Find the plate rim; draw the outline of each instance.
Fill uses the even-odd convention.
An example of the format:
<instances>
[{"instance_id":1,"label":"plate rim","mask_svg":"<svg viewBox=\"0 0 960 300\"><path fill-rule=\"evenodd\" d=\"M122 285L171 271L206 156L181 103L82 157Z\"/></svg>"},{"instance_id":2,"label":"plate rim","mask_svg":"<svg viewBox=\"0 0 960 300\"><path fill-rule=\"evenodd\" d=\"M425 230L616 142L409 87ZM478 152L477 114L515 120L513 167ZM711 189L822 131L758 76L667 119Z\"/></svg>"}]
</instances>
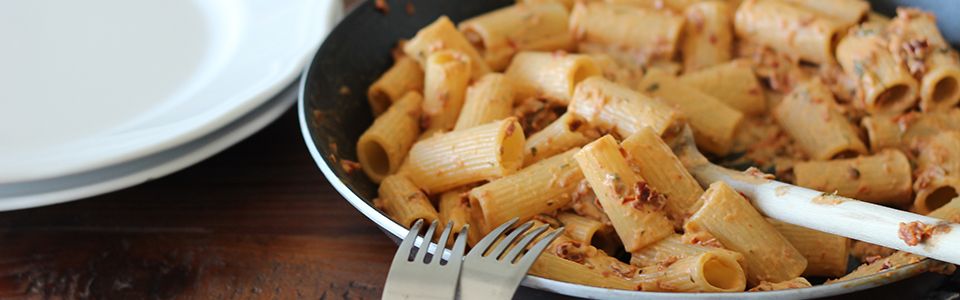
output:
<instances>
[{"instance_id":1,"label":"plate rim","mask_svg":"<svg viewBox=\"0 0 960 300\"><path fill-rule=\"evenodd\" d=\"M258 83L254 89L237 89L224 99L237 98L230 106L214 105L202 113L215 112L215 115L199 119L185 118L183 126L190 127L187 129L177 129L175 133L161 134L155 141L141 144L131 149L113 155L85 156L85 163L59 164L64 158L53 160L39 159L30 162L42 164L55 164L57 167L42 167L37 171L18 173L4 172L0 174L0 184L12 184L53 179L89 172L128 162L175 148L205 136L248 114L270 100L290 85L295 85L303 66L310 62L324 39L343 15L343 3L338 0L303 0L290 4L298 6L315 6L320 8L313 13L297 14L304 19L314 19L308 23L321 25L314 28L306 28L307 32L318 34L316 40L299 48L298 55L283 60L284 64L277 66L278 71L267 77L260 77L252 81ZM22 172L26 164L17 164Z\"/></svg>"}]
</instances>

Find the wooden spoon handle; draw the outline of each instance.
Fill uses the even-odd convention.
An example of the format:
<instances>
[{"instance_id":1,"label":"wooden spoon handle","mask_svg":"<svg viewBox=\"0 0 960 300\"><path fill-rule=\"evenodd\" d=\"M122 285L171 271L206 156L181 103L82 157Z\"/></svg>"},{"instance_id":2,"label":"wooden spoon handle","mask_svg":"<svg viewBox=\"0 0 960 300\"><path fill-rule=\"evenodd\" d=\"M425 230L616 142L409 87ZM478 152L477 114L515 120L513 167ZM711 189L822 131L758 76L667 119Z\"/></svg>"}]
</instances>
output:
<instances>
[{"instance_id":1,"label":"wooden spoon handle","mask_svg":"<svg viewBox=\"0 0 960 300\"><path fill-rule=\"evenodd\" d=\"M727 169L711 164L702 164L691 167L690 171L703 186L718 181L724 181L739 192L747 196L758 210L766 216L788 223L838 235L956 264L960 264L960 225L929 217L844 197L833 195L764 178L759 175L752 175ZM906 238L901 238L901 231L911 228L911 222L920 222L924 224L914 224L913 229L920 225L928 228L927 234L914 235L919 242L912 246L907 243L911 234L906 234Z\"/></svg>"}]
</instances>

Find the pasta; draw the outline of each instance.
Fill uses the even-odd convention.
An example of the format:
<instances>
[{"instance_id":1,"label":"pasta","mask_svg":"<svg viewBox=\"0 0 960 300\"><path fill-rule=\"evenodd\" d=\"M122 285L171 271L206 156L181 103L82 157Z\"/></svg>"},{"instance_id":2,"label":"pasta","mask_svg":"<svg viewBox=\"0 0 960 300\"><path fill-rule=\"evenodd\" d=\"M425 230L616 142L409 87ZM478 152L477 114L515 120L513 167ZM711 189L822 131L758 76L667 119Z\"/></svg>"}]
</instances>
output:
<instances>
[{"instance_id":1,"label":"pasta","mask_svg":"<svg viewBox=\"0 0 960 300\"><path fill-rule=\"evenodd\" d=\"M737 252L721 248L683 242L681 235L675 234L640 250L632 253L630 263L636 266L643 267L656 265L661 262L683 259L687 257L696 256L708 252L712 252L718 255L728 256L732 257L735 261L743 263L743 255Z\"/></svg>"},{"instance_id":2,"label":"pasta","mask_svg":"<svg viewBox=\"0 0 960 300\"><path fill-rule=\"evenodd\" d=\"M636 251L673 233L673 226L662 211L664 200L660 194L647 186L643 178L632 171L620 147L610 135L603 137L584 147L575 157L585 177L596 194L601 205L624 244L625 248L628 252Z\"/></svg>"},{"instance_id":3,"label":"pasta","mask_svg":"<svg viewBox=\"0 0 960 300\"><path fill-rule=\"evenodd\" d=\"M944 110L956 107L960 99L960 61L957 57L956 51L952 50L941 34L935 23L936 19L932 14L915 9L900 8L889 27L895 37L891 42L898 51L897 55L906 60L908 69L914 74L920 76L920 109L924 111ZM912 49L910 52L904 49Z\"/></svg>"},{"instance_id":4,"label":"pasta","mask_svg":"<svg viewBox=\"0 0 960 300\"><path fill-rule=\"evenodd\" d=\"M912 190L911 166L906 156L898 150L888 149L871 156L860 156L855 158L824 161L813 161L797 163L794 167L795 181L797 185L827 192L834 192L842 196L880 204L902 207L911 202Z\"/></svg>"},{"instance_id":5,"label":"pasta","mask_svg":"<svg viewBox=\"0 0 960 300\"><path fill-rule=\"evenodd\" d=\"M759 115L767 112L767 101L762 87L749 61L743 60L736 60L697 71L686 73L679 78L680 82L716 98L731 107L747 115Z\"/></svg>"},{"instance_id":6,"label":"pasta","mask_svg":"<svg viewBox=\"0 0 960 300\"><path fill-rule=\"evenodd\" d=\"M704 204L687 222L684 229L688 232L706 231L731 250L741 253L744 257L747 280L752 286L763 281L776 282L788 280L801 275L807 265L807 261L798 250L757 212L744 198L724 182L712 183L703 196Z\"/></svg>"},{"instance_id":7,"label":"pasta","mask_svg":"<svg viewBox=\"0 0 960 300\"><path fill-rule=\"evenodd\" d=\"M739 37L748 41L769 47L814 63L828 64L834 61L833 51L842 27L839 23L830 18L818 15L812 11L788 2L777 0L745 0L736 12L734 23L736 32Z\"/></svg>"},{"instance_id":8,"label":"pasta","mask_svg":"<svg viewBox=\"0 0 960 300\"><path fill-rule=\"evenodd\" d=\"M765 218L749 200L725 183L690 176L688 156L675 154L676 137L688 128L708 159L727 168L774 174L780 180L820 191L925 214L960 223L960 58L936 25L933 13L901 6L893 18L872 11L866 0L519 0L511 5L455 23L444 15L399 42L391 65L369 87L366 96L375 119L357 140L356 155L365 176L379 185L375 207L406 228L419 219L452 223L455 231L468 226L467 244L474 247L486 232L513 218L566 231L547 247L528 272L533 275L582 285L645 292L749 292L804 288L824 277L845 281L926 260L919 256ZM849 257L866 263L848 274ZM348 158L342 159L344 171L351 172Z\"/></svg>"},{"instance_id":9,"label":"pasta","mask_svg":"<svg viewBox=\"0 0 960 300\"><path fill-rule=\"evenodd\" d=\"M379 206L403 226L408 227L412 226L416 220L423 219L427 222L431 222L439 218L438 213L429 200L415 184L405 177L401 175L392 175L384 178L379 187L380 202Z\"/></svg>"},{"instance_id":10,"label":"pasta","mask_svg":"<svg viewBox=\"0 0 960 300\"><path fill-rule=\"evenodd\" d=\"M358 158L363 170L370 179L378 183L385 177L396 172L420 132L418 125L422 98L416 91L408 93L394 105L390 106L386 112L377 118L358 140L357 145Z\"/></svg>"},{"instance_id":11,"label":"pasta","mask_svg":"<svg viewBox=\"0 0 960 300\"><path fill-rule=\"evenodd\" d=\"M746 285L744 272L739 263L730 256L718 255L712 252L705 252L696 255L680 259L666 266L654 265L642 269L640 277L641 286L644 291L697 292L732 292L743 291Z\"/></svg>"},{"instance_id":12,"label":"pasta","mask_svg":"<svg viewBox=\"0 0 960 300\"><path fill-rule=\"evenodd\" d=\"M645 76L640 85L641 91L673 105L687 117L689 123L693 130L697 146L701 149L719 155L725 155L730 151L733 145L735 133L743 120L743 114L713 97L698 91L665 74L657 72L651 72Z\"/></svg>"},{"instance_id":13,"label":"pasta","mask_svg":"<svg viewBox=\"0 0 960 300\"><path fill-rule=\"evenodd\" d=\"M610 53L615 57L631 57L633 63L640 65L656 59L671 59L675 54L684 23L684 18L672 13L652 10L630 5L614 4L607 4L596 2L575 4L570 18L570 28L576 39L581 52L587 52L584 45L594 45L604 53Z\"/></svg>"},{"instance_id":14,"label":"pasta","mask_svg":"<svg viewBox=\"0 0 960 300\"><path fill-rule=\"evenodd\" d=\"M570 200L570 195L576 188L583 176L572 156L580 149L572 149L566 152L544 160L527 167L514 174L497 179L473 189L469 192L472 209L479 210L484 219L484 223L495 226L510 220L515 217L525 221L539 214L551 212L565 206Z\"/></svg>"},{"instance_id":15,"label":"pasta","mask_svg":"<svg viewBox=\"0 0 960 300\"><path fill-rule=\"evenodd\" d=\"M944 205L957 196L960 189L960 131L948 131L936 135L919 145L919 154L917 158L917 178L914 184L914 189L917 194L912 210L922 214L928 213Z\"/></svg>"},{"instance_id":16,"label":"pasta","mask_svg":"<svg viewBox=\"0 0 960 300\"><path fill-rule=\"evenodd\" d=\"M509 118L504 120L453 132L436 135L415 143L408 154L405 173L416 185L430 194L437 194L463 185L501 177L514 173L522 165L524 136L515 118Z\"/></svg>"},{"instance_id":17,"label":"pasta","mask_svg":"<svg viewBox=\"0 0 960 300\"><path fill-rule=\"evenodd\" d=\"M425 65L424 100L422 106L423 112L422 118L426 124L428 129L443 131L453 129L461 110L470 78L470 62L462 53L453 51L440 51L432 53L427 59Z\"/></svg>"},{"instance_id":18,"label":"pasta","mask_svg":"<svg viewBox=\"0 0 960 300\"><path fill-rule=\"evenodd\" d=\"M733 11L726 2L718 1L706 1L693 4L686 7L685 14L687 21L684 26L682 46L683 68L684 72L692 72L723 63L731 60L732 54L733 36L732 21Z\"/></svg>"},{"instance_id":19,"label":"pasta","mask_svg":"<svg viewBox=\"0 0 960 300\"><path fill-rule=\"evenodd\" d=\"M592 77L582 82L577 87L572 100L568 107L568 111L579 118L585 120L595 128L612 131L621 136L628 136L634 133L642 127L650 127L656 134L661 135L676 130L681 117L674 109L659 100L653 99L628 88L599 77Z\"/></svg>"},{"instance_id":20,"label":"pasta","mask_svg":"<svg viewBox=\"0 0 960 300\"><path fill-rule=\"evenodd\" d=\"M460 52L468 57L471 67L471 78L476 79L491 71L489 67L476 49L470 43L464 35L458 31L451 20L447 16L442 16L434 22L418 31L417 34L403 45L403 51L406 55L415 59L423 65L434 52L446 50L450 50Z\"/></svg>"},{"instance_id":21,"label":"pasta","mask_svg":"<svg viewBox=\"0 0 960 300\"><path fill-rule=\"evenodd\" d=\"M903 64L899 62L886 46L888 37L884 34L882 26L878 24L866 23L855 28L841 40L837 47L837 59L848 76L860 82L857 97L870 113L899 113L911 107L916 103L917 83Z\"/></svg>"},{"instance_id":22,"label":"pasta","mask_svg":"<svg viewBox=\"0 0 960 300\"><path fill-rule=\"evenodd\" d=\"M824 15L841 24L842 28L847 28L856 24L863 20L867 15L870 10L870 5L867 1L861 0L784 0L786 1L813 11L819 14Z\"/></svg>"},{"instance_id":23,"label":"pasta","mask_svg":"<svg viewBox=\"0 0 960 300\"><path fill-rule=\"evenodd\" d=\"M568 104L578 83L589 77L600 75L600 70L590 56L575 54L568 54L561 52L522 52L516 56L506 72L506 76L516 85L517 98L522 99L530 97L543 97L547 99L564 105Z\"/></svg>"},{"instance_id":24,"label":"pasta","mask_svg":"<svg viewBox=\"0 0 960 300\"><path fill-rule=\"evenodd\" d=\"M499 71L506 68L515 53L526 50L542 51L569 50L573 44L572 37L568 32L568 24L569 14L566 7L559 3L540 3L536 4L517 4L500 9L466 20L459 25L459 29L464 35L480 52L491 69Z\"/></svg>"},{"instance_id":25,"label":"pasta","mask_svg":"<svg viewBox=\"0 0 960 300\"><path fill-rule=\"evenodd\" d=\"M799 251L807 261L807 266L802 275L807 276L840 277L846 273L848 263L850 247L850 240L844 237L834 235L770 219L766 219L782 235L789 241L791 245Z\"/></svg>"},{"instance_id":26,"label":"pasta","mask_svg":"<svg viewBox=\"0 0 960 300\"><path fill-rule=\"evenodd\" d=\"M590 135L584 132L584 122L578 119L569 113L565 113L545 128L527 138L524 150L524 165L529 165L535 162L573 148L582 146L591 141L592 139Z\"/></svg>"},{"instance_id":27,"label":"pasta","mask_svg":"<svg viewBox=\"0 0 960 300\"><path fill-rule=\"evenodd\" d=\"M387 108L395 102L400 100L406 93L413 91L421 93L423 89L423 71L418 63L413 59L407 56L401 56L395 60L395 64L382 75L369 87L367 95L369 103L374 115L378 116L388 109Z\"/></svg>"},{"instance_id":28,"label":"pasta","mask_svg":"<svg viewBox=\"0 0 960 300\"><path fill-rule=\"evenodd\" d=\"M489 73L473 84L467 91L463 106L454 126L454 130L458 130L484 124L511 116L515 94L513 85L504 75L495 73Z\"/></svg>"},{"instance_id":29,"label":"pasta","mask_svg":"<svg viewBox=\"0 0 960 300\"><path fill-rule=\"evenodd\" d=\"M775 117L780 125L796 140L798 145L813 159L820 160L855 156L867 152L866 147L860 139L853 125L839 112L832 94L826 86L818 79L814 79L795 88L774 110ZM817 118L815 122L810 122L810 116Z\"/></svg>"},{"instance_id":30,"label":"pasta","mask_svg":"<svg viewBox=\"0 0 960 300\"><path fill-rule=\"evenodd\" d=\"M679 224L699 207L703 190L697 182L688 172L680 161L674 154L668 145L663 142L660 137L647 127L643 127L635 133L624 140L621 145L628 155L628 161L634 168L635 172L643 178L653 188L662 194L666 199L664 208L666 213Z\"/></svg>"}]
</instances>

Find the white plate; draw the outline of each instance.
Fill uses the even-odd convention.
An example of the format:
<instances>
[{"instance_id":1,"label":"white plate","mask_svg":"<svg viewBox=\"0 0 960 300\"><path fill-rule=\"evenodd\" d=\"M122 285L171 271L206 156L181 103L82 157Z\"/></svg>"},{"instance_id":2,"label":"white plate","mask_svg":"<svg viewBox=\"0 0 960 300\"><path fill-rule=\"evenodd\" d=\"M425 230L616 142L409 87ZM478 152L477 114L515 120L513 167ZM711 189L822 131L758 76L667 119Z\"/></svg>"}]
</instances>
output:
<instances>
[{"instance_id":1,"label":"white plate","mask_svg":"<svg viewBox=\"0 0 960 300\"><path fill-rule=\"evenodd\" d=\"M261 106L294 79L341 12L339 0L180 0L158 1L96 0L16 0L0 2L0 106L0 183L30 182L95 170L160 152L202 137Z\"/></svg>"},{"instance_id":2,"label":"white plate","mask_svg":"<svg viewBox=\"0 0 960 300\"><path fill-rule=\"evenodd\" d=\"M297 96L297 85L293 84L273 99L257 108L248 114L205 136L174 148L130 161L108 167L52 179L10 184L0 184L0 211L28 208L59 203L100 194L121 189L161 177L199 162L221 151L258 131L276 119L292 105Z\"/></svg>"}]
</instances>

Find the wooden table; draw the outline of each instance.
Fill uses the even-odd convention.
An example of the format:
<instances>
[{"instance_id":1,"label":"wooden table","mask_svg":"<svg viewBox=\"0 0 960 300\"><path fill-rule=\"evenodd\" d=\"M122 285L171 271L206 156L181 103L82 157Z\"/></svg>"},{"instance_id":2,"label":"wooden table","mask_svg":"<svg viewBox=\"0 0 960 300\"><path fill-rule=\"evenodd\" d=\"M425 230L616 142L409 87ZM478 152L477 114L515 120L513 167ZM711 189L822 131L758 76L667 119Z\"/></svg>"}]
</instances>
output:
<instances>
[{"instance_id":1,"label":"wooden table","mask_svg":"<svg viewBox=\"0 0 960 300\"><path fill-rule=\"evenodd\" d=\"M320 173L305 148L292 108L276 122L245 141L199 164L163 178L117 192L54 206L0 213L0 299L23 298L168 299L172 298L219 299L379 299L396 245L372 223L341 198ZM527 290L523 295L544 296L539 292Z\"/></svg>"}]
</instances>

